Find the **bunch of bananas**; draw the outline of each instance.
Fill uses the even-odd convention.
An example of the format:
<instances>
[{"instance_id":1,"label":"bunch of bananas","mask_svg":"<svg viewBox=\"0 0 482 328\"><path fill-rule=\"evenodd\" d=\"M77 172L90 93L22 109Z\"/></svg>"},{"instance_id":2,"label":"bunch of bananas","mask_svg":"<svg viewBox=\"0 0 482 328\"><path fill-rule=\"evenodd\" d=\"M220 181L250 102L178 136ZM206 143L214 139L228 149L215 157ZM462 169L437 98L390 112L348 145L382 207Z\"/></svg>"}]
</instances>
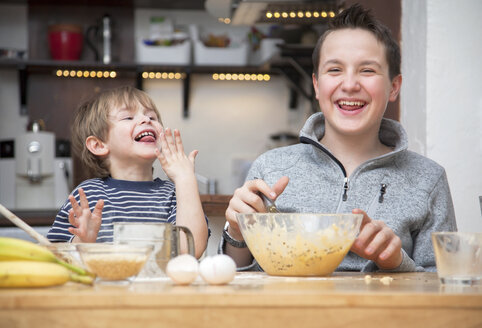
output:
<instances>
[{"instance_id":1,"label":"bunch of bananas","mask_svg":"<svg viewBox=\"0 0 482 328\"><path fill-rule=\"evenodd\" d=\"M39 287L61 285L69 281L73 281L92 285L94 276L89 272L79 267L70 264L59 259L48 249L40 245L27 241L19 239L4 237L0 237L0 287Z\"/></svg>"}]
</instances>

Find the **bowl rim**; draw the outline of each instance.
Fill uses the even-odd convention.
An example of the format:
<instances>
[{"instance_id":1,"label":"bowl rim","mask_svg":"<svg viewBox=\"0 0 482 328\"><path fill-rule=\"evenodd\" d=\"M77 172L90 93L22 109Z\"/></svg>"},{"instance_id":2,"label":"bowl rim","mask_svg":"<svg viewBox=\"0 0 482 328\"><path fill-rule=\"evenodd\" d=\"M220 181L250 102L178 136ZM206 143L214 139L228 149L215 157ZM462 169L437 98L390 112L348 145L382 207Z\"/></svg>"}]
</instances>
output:
<instances>
[{"instance_id":1,"label":"bowl rim","mask_svg":"<svg viewBox=\"0 0 482 328\"><path fill-rule=\"evenodd\" d=\"M107 252L111 253L117 253L119 250L123 252L130 253L148 253L152 252L154 248L154 244L126 244L104 243L78 243L74 245L80 254L92 252L93 253L103 253Z\"/></svg>"},{"instance_id":2,"label":"bowl rim","mask_svg":"<svg viewBox=\"0 0 482 328\"><path fill-rule=\"evenodd\" d=\"M267 215L271 216L288 215L297 215L301 216L308 215L313 216L311 215L328 216L341 216L348 215L358 217L364 215L361 213L331 213L309 212L275 212L277 213L271 212L254 212L250 213L234 213L237 215Z\"/></svg>"}]
</instances>

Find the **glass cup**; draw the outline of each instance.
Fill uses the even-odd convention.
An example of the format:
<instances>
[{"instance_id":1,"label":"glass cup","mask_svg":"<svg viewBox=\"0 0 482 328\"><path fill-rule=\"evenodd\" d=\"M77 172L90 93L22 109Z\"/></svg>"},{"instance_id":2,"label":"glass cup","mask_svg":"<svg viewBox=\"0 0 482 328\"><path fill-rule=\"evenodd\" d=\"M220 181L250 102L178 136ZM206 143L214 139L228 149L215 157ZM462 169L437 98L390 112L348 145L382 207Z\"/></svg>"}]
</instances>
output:
<instances>
[{"instance_id":1,"label":"glass cup","mask_svg":"<svg viewBox=\"0 0 482 328\"><path fill-rule=\"evenodd\" d=\"M453 285L477 285L482 284L482 233L445 232L434 232L431 236L434 250L438 275L442 284Z\"/></svg>"},{"instance_id":2,"label":"glass cup","mask_svg":"<svg viewBox=\"0 0 482 328\"><path fill-rule=\"evenodd\" d=\"M169 223L146 223L120 222L114 224L114 244L125 244L148 245L153 245L154 249L142 270L135 279L135 281L141 281L160 280L167 276L165 272L166 266L170 259L178 256L181 252L180 246L181 230L187 238L188 254L195 255L193 235L187 227L173 225Z\"/></svg>"}]
</instances>

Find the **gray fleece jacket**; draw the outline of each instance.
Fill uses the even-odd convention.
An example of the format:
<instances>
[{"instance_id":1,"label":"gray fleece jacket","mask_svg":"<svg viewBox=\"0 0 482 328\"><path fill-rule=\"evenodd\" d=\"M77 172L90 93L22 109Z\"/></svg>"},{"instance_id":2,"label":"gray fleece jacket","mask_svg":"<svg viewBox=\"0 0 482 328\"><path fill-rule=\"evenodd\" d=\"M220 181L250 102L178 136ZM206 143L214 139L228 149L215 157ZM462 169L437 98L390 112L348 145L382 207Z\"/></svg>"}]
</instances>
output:
<instances>
[{"instance_id":1,"label":"gray fleece jacket","mask_svg":"<svg viewBox=\"0 0 482 328\"><path fill-rule=\"evenodd\" d=\"M275 202L281 211L332 213L349 213L356 207L366 211L370 218L383 221L402 239L403 259L401 265L390 272L415 271L436 271L433 249L431 242L431 231L453 231L457 230L452 200L447 179L444 169L434 161L408 150L406 133L398 122L387 119L382 120L379 136L382 143L393 148L392 152L365 162L354 170L350 177L347 177L343 165L325 148L318 142L324 134L325 119L322 113L315 113L308 119L300 133L300 144L271 150L261 155L253 164L248 174L247 181L259 176L271 186L282 176L288 176L290 180L288 186ZM336 271L358 271L369 272L380 271L374 262L361 258L350 251ZM248 268L253 269L258 267L255 263Z\"/></svg>"}]
</instances>

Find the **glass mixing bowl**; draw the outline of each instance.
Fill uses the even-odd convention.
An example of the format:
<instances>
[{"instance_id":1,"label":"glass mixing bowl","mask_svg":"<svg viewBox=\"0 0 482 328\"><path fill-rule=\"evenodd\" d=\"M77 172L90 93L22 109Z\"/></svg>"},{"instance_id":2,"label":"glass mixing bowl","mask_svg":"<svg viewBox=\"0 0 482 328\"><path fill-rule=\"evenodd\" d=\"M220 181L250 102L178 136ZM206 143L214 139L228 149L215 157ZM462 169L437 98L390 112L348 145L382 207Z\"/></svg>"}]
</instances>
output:
<instances>
[{"instance_id":1,"label":"glass mixing bowl","mask_svg":"<svg viewBox=\"0 0 482 328\"><path fill-rule=\"evenodd\" d=\"M331 274L339 265L349 250L359 231L363 215L355 214L280 213L252 213L248 214L236 214L241 232L253 256L266 273L270 275L289 276L326 276Z\"/></svg>"}]
</instances>

